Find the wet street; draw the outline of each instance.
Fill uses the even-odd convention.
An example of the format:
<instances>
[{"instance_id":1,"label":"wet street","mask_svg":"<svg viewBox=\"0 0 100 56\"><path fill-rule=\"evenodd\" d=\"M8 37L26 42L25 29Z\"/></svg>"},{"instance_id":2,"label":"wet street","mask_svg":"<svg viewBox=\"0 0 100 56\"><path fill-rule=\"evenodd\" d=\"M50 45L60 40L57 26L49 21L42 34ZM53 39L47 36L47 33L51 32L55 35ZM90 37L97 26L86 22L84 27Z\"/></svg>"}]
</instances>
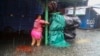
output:
<instances>
[{"instance_id":1,"label":"wet street","mask_svg":"<svg viewBox=\"0 0 100 56\"><path fill-rule=\"evenodd\" d=\"M16 47L20 45L29 45L31 41L26 40L24 40L29 42L19 41L14 40L10 41L6 42L7 41L0 41L3 43L0 43L0 56L100 56L100 30L99 29L93 30L82 30L78 29L77 32L77 34L76 39L70 40L67 41L72 45L70 47L66 48L56 48L48 46L43 46L45 45L38 47L32 47L32 52L24 52L16 51Z\"/></svg>"}]
</instances>

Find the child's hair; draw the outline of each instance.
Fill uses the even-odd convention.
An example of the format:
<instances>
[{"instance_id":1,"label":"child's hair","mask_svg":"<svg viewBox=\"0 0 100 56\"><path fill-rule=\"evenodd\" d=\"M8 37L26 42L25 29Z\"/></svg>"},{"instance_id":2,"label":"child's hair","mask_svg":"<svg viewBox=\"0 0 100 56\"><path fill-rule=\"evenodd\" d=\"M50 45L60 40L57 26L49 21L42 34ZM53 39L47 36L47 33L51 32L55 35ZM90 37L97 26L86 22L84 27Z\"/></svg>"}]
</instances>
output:
<instances>
[{"instance_id":1,"label":"child's hair","mask_svg":"<svg viewBox=\"0 0 100 56\"><path fill-rule=\"evenodd\" d=\"M36 20L39 15L41 16L41 14L37 14L36 14L34 18L35 18Z\"/></svg>"}]
</instances>

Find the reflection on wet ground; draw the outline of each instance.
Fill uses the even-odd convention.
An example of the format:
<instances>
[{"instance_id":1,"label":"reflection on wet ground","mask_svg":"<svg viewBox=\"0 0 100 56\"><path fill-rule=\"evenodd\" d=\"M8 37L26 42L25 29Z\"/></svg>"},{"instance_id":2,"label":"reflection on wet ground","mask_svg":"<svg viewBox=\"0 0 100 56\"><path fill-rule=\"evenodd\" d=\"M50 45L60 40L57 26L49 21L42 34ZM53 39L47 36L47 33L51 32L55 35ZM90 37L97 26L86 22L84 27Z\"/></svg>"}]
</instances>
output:
<instances>
[{"instance_id":1,"label":"reflection on wet ground","mask_svg":"<svg viewBox=\"0 0 100 56\"><path fill-rule=\"evenodd\" d=\"M30 46L31 40L29 39L26 38L28 37L23 37L21 40L19 36L19 39L16 40L16 38L12 40L8 41L5 40L1 41L0 42L1 42L0 45L0 56L100 56L100 43L99 45L100 41L100 31L98 30L79 30L78 28L77 32L77 36L76 39L71 40L67 40L71 43L71 47L65 48L56 48L48 46L45 46L43 45L39 47L32 47ZM28 50L28 48L32 50L32 52L28 52L20 50L19 51L15 48L19 48L17 47L21 46L19 49L23 47L23 45L25 49L26 48L25 50L29 51Z\"/></svg>"}]
</instances>

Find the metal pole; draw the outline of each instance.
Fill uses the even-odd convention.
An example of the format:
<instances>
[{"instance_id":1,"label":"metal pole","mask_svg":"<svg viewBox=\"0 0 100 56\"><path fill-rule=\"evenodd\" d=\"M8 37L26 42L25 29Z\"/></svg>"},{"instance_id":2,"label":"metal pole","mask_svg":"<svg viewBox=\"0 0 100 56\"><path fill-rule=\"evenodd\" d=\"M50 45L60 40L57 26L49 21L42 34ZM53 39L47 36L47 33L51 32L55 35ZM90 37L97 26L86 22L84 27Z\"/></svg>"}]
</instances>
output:
<instances>
[{"instance_id":1,"label":"metal pole","mask_svg":"<svg viewBox=\"0 0 100 56\"><path fill-rule=\"evenodd\" d=\"M76 0L74 5L73 12L73 16L76 16L76 7L77 3Z\"/></svg>"},{"instance_id":2,"label":"metal pole","mask_svg":"<svg viewBox=\"0 0 100 56\"><path fill-rule=\"evenodd\" d=\"M45 5L45 20L48 21L48 0L46 0ZM46 25L45 30L45 45L48 45L48 25Z\"/></svg>"}]
</instances>

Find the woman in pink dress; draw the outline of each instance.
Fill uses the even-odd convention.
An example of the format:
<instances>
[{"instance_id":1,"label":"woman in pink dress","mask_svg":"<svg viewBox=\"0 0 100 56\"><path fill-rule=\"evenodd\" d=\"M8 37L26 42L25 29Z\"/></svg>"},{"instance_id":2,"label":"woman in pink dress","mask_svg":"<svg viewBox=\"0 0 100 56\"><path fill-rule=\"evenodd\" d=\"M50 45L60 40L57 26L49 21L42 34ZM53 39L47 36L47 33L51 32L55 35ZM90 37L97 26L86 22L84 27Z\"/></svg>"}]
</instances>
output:
<instances>
[{"instance_id":1,"label":"woman in pink dress","mask_svg":"<svg viewBox=\"0 0 100 56\"><path fill-rule=\"evenodd\" d=\"M43 28L42 30L43 24L50 24L46 21L42 20L41 15L38 15L38 16L35 21L34 24L33 28L31 32L32 40L31 46L34 46L36 42L37 47L38 46L40 46L42 38L42 34Z\"/></svg>"}]
</instances>

